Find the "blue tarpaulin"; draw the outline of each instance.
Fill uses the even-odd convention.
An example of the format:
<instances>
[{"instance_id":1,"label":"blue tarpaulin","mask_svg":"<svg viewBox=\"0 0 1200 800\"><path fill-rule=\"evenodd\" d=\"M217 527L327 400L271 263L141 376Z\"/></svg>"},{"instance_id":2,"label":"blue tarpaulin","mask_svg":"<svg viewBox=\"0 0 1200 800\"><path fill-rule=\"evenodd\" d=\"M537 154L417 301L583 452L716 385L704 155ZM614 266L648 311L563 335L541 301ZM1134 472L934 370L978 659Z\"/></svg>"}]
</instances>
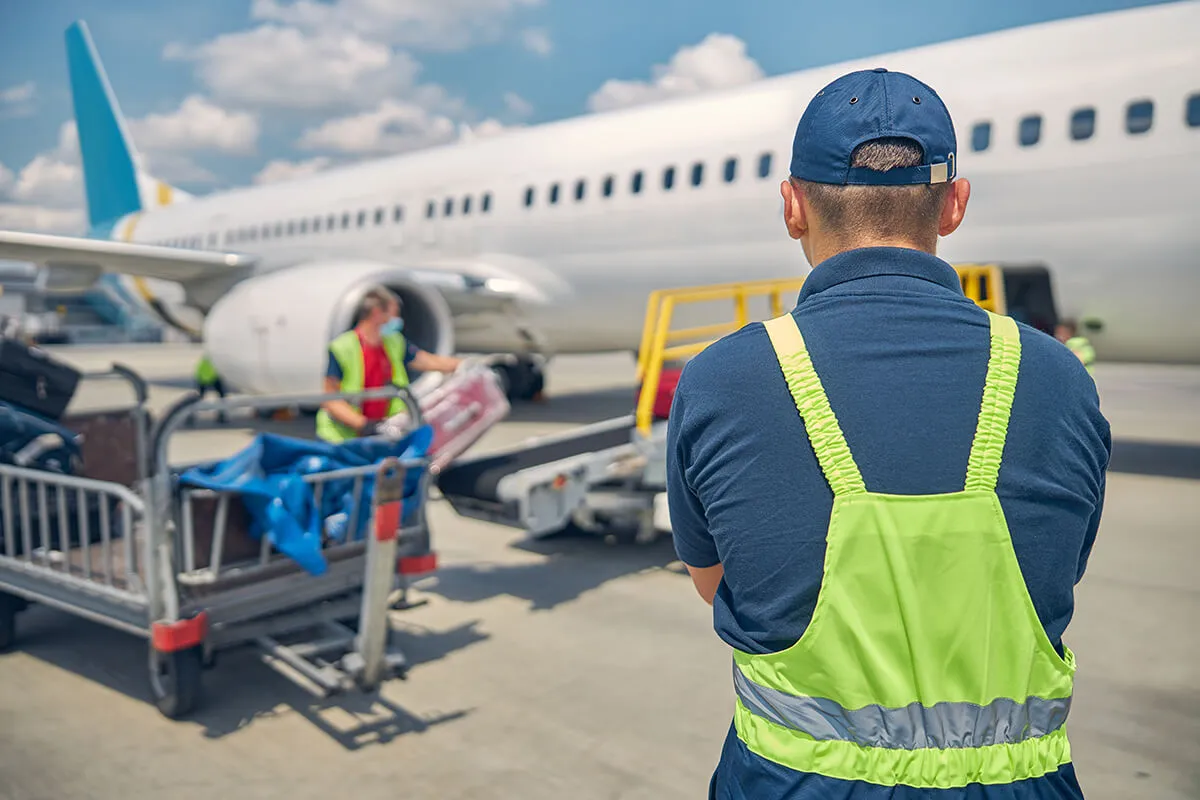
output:
<instances>
[{"instance_id":1,"label":"blue tarpaulin","mask_svg":"<svg viewBox=\"0 0 1200 800\"><path fill-rule=\"evenodd\" d=\"M412 459L425 457L433 438L433 428L424 425L397 441L380 438L355 439L339 445L260 433L249 446L226 460L189 469L179 476L179 485L239 494L252 520L251 535L258 539L265 531L273 546L316 576L325 572L327 565L321 551L323 535L338 541L356 541L362 538L371 514L375 474L363 477L354 532L345 530L354 514L353 477L323 482L319 509L312 486L302 476L376 464L389 457ZM405 523L424 501L420 491L423 470L411 469L406 472L403 505Z\"/></svg>"}]
</instances>

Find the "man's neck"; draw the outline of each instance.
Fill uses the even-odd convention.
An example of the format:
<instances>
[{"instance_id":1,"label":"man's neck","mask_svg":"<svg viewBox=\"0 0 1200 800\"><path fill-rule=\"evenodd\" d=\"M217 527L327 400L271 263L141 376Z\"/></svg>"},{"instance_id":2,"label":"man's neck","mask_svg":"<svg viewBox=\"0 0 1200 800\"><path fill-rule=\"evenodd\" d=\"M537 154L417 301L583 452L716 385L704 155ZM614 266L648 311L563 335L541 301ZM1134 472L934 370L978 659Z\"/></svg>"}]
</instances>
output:
<instances>
[{"instance_id":1,"label":"man's neck","mask_svg":"<svg viewBox=\"0 0 1200 800\"><path fill-rule=\"evenodd\" d=\"M376 345L381 342L381 334L379 328L376 326L364 323L356 326L356 330L363 341L367 344Z\"/></svg>"},{"instance_id":2,"label":"man's neck","mask_svg":"<svg viewBox=\"0 0 1200 800\"><path fill-rule=\"evenodd\" d=\"M916 250L936 256L936 247L937 241L936 237L931 244L917 242L907 238L861 238L851 241L831 241L813 242L813 264L818 265L832 257L851 250L872 247L891 247Z\"/></svg>"}]
</instances>

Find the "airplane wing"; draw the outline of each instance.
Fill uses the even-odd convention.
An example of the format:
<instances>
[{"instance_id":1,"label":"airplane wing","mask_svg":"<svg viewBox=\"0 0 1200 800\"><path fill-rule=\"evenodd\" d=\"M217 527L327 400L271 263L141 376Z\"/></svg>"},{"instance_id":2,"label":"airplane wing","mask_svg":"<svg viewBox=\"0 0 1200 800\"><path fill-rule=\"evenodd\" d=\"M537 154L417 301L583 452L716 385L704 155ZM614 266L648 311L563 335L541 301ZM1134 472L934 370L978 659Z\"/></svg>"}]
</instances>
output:
<instances>
[{"instance_id":1,"label":"airplane wing","mask_svg":"<svg viewBox=\"0 0 1200 800\"><path fill-rule=\"evenodd\" d=\"M259 260L250 255L196 250L47 234L0 231L0 259L32 262L59 272L74 273L77 280L85 281L89 274L93 282L101 273L118 273L177 282L183 284L208 280L221 275L232 277L247 271Z\"/></svg>"}]
</instances>

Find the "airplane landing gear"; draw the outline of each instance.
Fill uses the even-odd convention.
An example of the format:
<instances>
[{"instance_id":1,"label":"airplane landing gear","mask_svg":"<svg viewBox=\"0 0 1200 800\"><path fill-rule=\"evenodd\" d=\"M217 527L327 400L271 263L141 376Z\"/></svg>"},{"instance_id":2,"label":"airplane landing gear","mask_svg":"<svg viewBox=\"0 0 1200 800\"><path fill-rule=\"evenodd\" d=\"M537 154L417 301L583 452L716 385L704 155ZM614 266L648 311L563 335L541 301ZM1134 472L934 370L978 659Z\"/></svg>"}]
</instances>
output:
<instances>
[{"instance_id":1,"label":"airplane landing gear","mask_svg":"<svg viewBox=\"0 0 1200 800\"><path fill-rule=\"evenodd\" d=\"M500 378L501 385L510 401L523 400L537 400L541 399L545 384L543 364L529 356L513 356L494 364L493 368Z\"/></svg>"}]
</instances>

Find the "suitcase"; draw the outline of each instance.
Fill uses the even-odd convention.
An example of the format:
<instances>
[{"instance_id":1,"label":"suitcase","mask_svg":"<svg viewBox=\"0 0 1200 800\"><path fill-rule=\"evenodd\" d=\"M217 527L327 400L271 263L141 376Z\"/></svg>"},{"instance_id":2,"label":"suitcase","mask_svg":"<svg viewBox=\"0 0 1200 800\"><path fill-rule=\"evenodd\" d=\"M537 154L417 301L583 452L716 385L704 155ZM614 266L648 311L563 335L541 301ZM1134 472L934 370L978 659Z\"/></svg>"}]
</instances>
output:
<instances>
[{"instance_id":1,"label":"suitcase","mask_svg":"<svg viewBox=\"0 0 1200 800\"><path fill-rule=\"evenodd\" d=\"M40 349L28 347L18 341L0 338L0 399L46 418L56 420L62 416L76 390L81 374L72 367L56 360Z\"/></svg>"},{"instance_id":2,"label":"suitcase","mask_svg":"<svg viewBox=\"0 0 1200 800\"><path fill-rule=\"evenodd\" d=\"M465 451L495 424L507 415L510 406L497 377L491 368L485 365L467 367L444 378L440 385L418 399L425 422L435 430L429 453L431 459L430 472L435 475Z\"/></svg>"}]
</instances>

